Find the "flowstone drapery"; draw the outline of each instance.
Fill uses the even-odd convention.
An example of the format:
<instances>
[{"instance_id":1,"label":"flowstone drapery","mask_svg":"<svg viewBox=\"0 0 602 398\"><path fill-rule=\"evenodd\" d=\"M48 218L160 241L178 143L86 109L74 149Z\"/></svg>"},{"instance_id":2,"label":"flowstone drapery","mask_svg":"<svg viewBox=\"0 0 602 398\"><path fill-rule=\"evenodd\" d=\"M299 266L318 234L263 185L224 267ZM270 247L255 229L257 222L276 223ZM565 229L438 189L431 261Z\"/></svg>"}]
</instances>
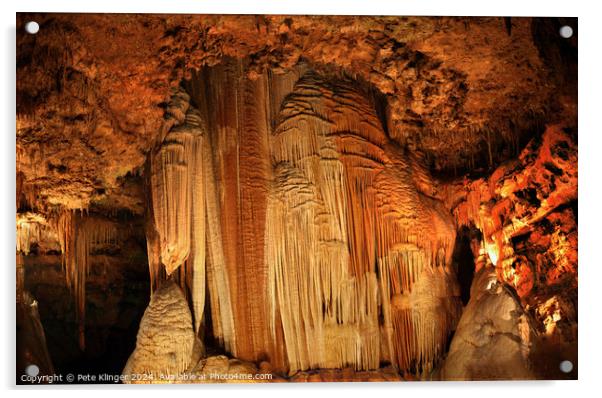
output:
<instances>
[{"instance_id":1,"label":"flowstone drapery","mask_svg":"<svg viewBox=\"0 0 602 398\"><path fill-rule=\"evenodd\" d=\"M454 326L459 311L458 292L449 266L455 233L450 217L443 211L440 203L418 191L410 160L402 157L400 149L389 142L370 96L343 79L328 81L314 74L307 74L297 84L282 106L272 143L273 185L271 190L266 228L266 261L269 267L269 298L272 332L275 339L278 323L282 325L290 372L312 368L339 368L349 366L362 370L378 368L381 361L390 361L402 370L418 372L429 371L444 349L447 337Z\"/></svg>"},{"instance_id":2,"label":"flowstone drapery","mask_svg":"<svg viewBox=\"0 0 602 398\"><path fill-rule=\"evenodd\" d=\"M403 372L426 373L436 364L459 315L459 292L449 263L456 233L450 218L432 192L434 184L416 160L388 139L386 110L373 91L344 77L325 77L301 67L285 75L264 74L249 81L240 62L232 62L194 74L186 86L190 96L177 94L169 111L179 122L168 132L151 162L152 221L156 227L149 236L149 262L152 267L164 267L168 276L178 269L191 290L197 333L201 324L207 294L211 317L211 335L235 356L248 361L269 360L275 368L292 373L304 369L353 367L358 370L375 369L388 361Z\"/></svg>"},{"instance_id":3,"label":"flowstone drapery","mask_svg":"<svg viewBox=\"0 0 602 398\"><path fill-rule=\"evenodd\" d=\"M192 299L195 317L195 324L197 331L202 319L205 301L205 228L206 222L203 165L203 138L205 127L197 110L190 108L186 114L183 124L172 129L167 135L157 153L151 159L151 179L152 207L159 248L159 259L151 259L150 264L157 265L162 264L169 276L187 261L192 265ZM158 270L151 270L151 274L156 275Z\"/></svg>"}]
</instances>

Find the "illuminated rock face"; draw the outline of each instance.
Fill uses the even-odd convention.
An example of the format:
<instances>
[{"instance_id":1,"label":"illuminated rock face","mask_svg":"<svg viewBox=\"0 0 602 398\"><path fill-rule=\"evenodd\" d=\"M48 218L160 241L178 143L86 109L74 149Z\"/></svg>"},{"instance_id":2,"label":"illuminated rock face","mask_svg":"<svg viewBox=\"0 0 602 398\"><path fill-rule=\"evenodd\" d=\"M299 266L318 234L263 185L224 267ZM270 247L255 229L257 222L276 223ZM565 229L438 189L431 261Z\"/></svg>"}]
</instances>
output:
<instances>
[{"instance_id":1,"label":"illuminated rock face","mask_svg":"<svg viewBox=\"0 0 602 398\"><path fill-rule=\"evenodd\" d=\"M428 372L444 349L447 336L454 326L458 312L458 292L449 265L455 234L452 222L437 201L419 192L413 175L414 167L388 139L371 98L345 80L327 80L309 72L297 84L282 106L272 138L272 161L274 176L268 208L266 232L266 262L269 268L269 307L273 337L282 341L286 351L290 372L312 368L340 368L348 366L363 370L378 368L381 361L390 361L403 371Z\"/></svg>"},{"instance_id":2,"label":"illuminated rock face","mask_svg":"<svg viewBox=\"0 0 602 398\"><path fill-rule=\"evenodd\" d=\"M196 330L198 330L203 313L205 296L205 226L206 222L205 211L205 196L203 162L203 142L206 129L198 112L194 109L189 109L181 125L171 130L167 135L158 151L151 159L151 188L153 219L156 233L151 234L148 239L152 248L156 246L157 250L150 250L152 278L158 273L157 267L164 265L167 275L170 275L188 260L191 265L193 279L192 294Z\"/></svg>"},{"instance_id":3,"label":"illuminated rock face","mask_svg":"<svg viewBox=\"0 0 602 398\"><path fill-rule=\"evenodd\" d=\"M191 364L193 358L194 334L192 323L192 317L185 298L177 284L169 283L156 291L141 321L136 344L136 348L130 357L123 371L123 375L148 375L152 380L160 382L162 378L185 371ZM131 380L135 381L149 382L148 378L141 380Z\"/></svg>"},{"instance_id":4,"label":"illuminated rock face","mask_svg":"<svg viewBox=\"0 0 602 398\"><path fill-rule=\"evenodd\" d=\"M535 375L530 366L530 356L536 333L528 316L523 309L518 298L509 291L507 287L498 282L493 268L482 268L475 277L471 291L471 300L463 312L442 369L442 379L447 380L503 380L534 379Z\"/></svg>"},{"instance_id":5,"label":"illuminated rock face","mask_svg":"<svg viewBox=\"0 0 602 398\"><path fill-rule=\"evenodd\" d=\"M570 134L559 125L548 126L540 139L532 141L522 152L518 158L499 167L488 177L452 187L451 201L456 203L453 213L459 225L473 225L483 233L483 247L492 263L497 267L499 279L514 287L522 299L527 298L541 287L563 284L576 288L577 256L577 241L575 217L570 207L576 205L578 172L577 167L577 149Z\"/></svg>"},{"instance_id":6,"label":"illuminated rock face","mask_svg":"<svg viewBox=\"0 0 602 398\"><path fill-rule=\"evenodd\" d=\"M506 377L513 378L540 378L553 379L575 377L577 372L566 374L559 371L559 362L569 360L576 364L577 344L577 208L577 149L573 136L575 132L560 125L549 125L541 136L531 141L516 159L501 166L488 177L449 186L452 212L458 224L477 229L482 235L482 241L477 243L475 253L477 269L496 273L498 281L515 291L521 306L532 320L537 336L532 354L518 362L506 356L498 361L496 367L477 369L478 349L474 354L474 358L468 359L469 354L454 354L453 364L446 364L445 377L476 378ZM478 286L472 289L477 297L471 299L460 323L466 325L478 323L477 312L483 313L493 312L489 317L494 320L503 315L494 308L497 301L481 300ZM461 341L467 339L456 333L451 348L458 352L471 351ZM510 348L504 350L505 341L498 346L493 341L480 341L479 346L490 346L484 351L501 350L510 354ZM470 370L458 364L472 362ZM519 371L527 365L534 373ZM463 334L470 328L465 325ZM503 376L494 376L495 371Z\"/></svg>"},{"instance_id":7,"label":"illuminated rock face","mask_svg":"<svg viewBox=\"0 0 602 398\"><path fill-rule=\"evenodd\" d=\"M168 275L180 267L186 286L189 272L194 276L191 289L197 331L202 320L204 305L205 267L213 336L236 357L251 361L269 360L280 371L352 367L358 370L374 370L387 361L404 372L428 373L441 355L459 314L459 293L450 262L456 231L441 202L431 196L434 185L425 171L388 138L386 116L379 116L374 93L350 80L334 77L327 78L301 68L279 78L264 74L253 81L246 78L241 63L234 62L202 72L189 83L189 92L199 110L187 105L179 107L188 115L170 130L150 164L155 232L148 237L151 268L162 263ZM208 134L193 135L194 125L204 125ZM202 247L197 253L190 252L194 245Z\"/></svg>"}]
</instances>

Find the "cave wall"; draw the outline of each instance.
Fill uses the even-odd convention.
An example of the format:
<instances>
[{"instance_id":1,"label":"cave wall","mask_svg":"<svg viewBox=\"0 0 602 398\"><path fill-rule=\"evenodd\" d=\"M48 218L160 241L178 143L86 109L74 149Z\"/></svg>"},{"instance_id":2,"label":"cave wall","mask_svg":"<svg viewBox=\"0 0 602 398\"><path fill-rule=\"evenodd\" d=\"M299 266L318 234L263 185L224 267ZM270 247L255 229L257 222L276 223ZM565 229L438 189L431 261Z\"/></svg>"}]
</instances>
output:
<instances>
[{"instance_id":1,"label":"cave wall","mask_svg":"<svg viewBox=\"0 0 602 398\"><path fill-rule=\"evenodd\" d=\"M578 244L577 231L578 214L577 209L577 135L575 130L565 125L549 125L542 135L531 140L516 159L502 164L489 177L446 185L447 200L458 225L480 233L469 242L475 261L476 272L495 272L498 281L511 291L530 320L530 333L534 336L523 345L524 357L520 366L527 366L531 375L523 374L527 378L574 378L577 373ZM469 373L454 373L458 378L493 377L497 369L493 367L480 376ZM570 374L560 372L558 365L562 360L570 360L576 367ZM503 369L515 367L509 364ZM504 366L498 364L498 370Z\"/></svg>"}]
</instances>

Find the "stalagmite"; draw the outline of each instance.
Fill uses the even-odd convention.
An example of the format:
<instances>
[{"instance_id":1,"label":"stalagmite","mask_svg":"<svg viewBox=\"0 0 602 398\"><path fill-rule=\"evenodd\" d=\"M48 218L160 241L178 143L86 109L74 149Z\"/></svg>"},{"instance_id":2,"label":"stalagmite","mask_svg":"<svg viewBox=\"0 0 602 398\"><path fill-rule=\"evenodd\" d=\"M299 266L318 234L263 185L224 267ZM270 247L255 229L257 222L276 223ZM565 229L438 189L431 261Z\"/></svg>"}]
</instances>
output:
<instances>
[{"instance_id":1,"label":"stalagmite","mask_svg":"<svg viewBox=\"0 0 602 398\"><path fill-rule=\"evenodd\" d=\"M195 335L193 329L192 317L186 300L180 288L174 282L168 282L155 292L141 321L136 341L136 347L127 362L122 374L127 377L132 377L125 382L166 382L169 377L185 371L191 364Z\"/></svg>"},{"instance_id":2,"label":"stalagmite","mask_svg":"<svg viewBox=\"0 0 602 398\"><path fill-rule=\"evenodd\" d=\"M537 334L529 315L525 312L515 294L511 293L507 286L497 282L494 267L484 267L475 276L471 290L471 298L458 324L458 328L451 342L449 352L441 369L443 380L506 380L535 379L530 359Z\"/></svg>"}]
</instances>

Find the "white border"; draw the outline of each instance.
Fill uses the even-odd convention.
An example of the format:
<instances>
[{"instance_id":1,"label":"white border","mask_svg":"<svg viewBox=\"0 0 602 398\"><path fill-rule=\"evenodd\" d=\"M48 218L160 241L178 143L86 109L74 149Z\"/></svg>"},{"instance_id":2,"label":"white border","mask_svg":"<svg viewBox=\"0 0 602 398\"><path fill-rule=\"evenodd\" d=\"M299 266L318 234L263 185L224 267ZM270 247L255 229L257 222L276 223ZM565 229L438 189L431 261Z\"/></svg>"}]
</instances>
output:
<instances>
[{"instance_id":1,"label":"white border","mask_svg":"<svg viewBox=\"0 0 602 398\"><path fill-rule=\"evenodd\" d=\"M579 326L579 382L505 382L378 383L243 386L239 385L209 386L157 386L134 392L127 388L109 392L107 386L90 387L83 394L106 397L107 394L122 393L204 395L260 396L273 395L306 398L317 393L356 397L379 394L383 396L410 395L448 397L453 395L487 397L505 397L536 395L543 397L569 397L599 395L598 386L601 357L600 338L602 331L600 300L602 277L598 255L602 252L600 241L602 191L600 187L601 129L601 107L602 87L601 83L600 28L602 17L595 1L567 1L550 0L539 2L524 0L485 1L451 0L389 0L271 0L265 1L197 0L157 1L105 0L96 4L83 0L22 1L10 4L3 0L1 17L3 22L3 49L1 82L4 92L0 95L2 118L4 122L1 164L3 171L1 225L1 239L4 258L2 270L3 296L2 358L0 362L1 385L13 394L14 368L14 222L15 156L14 152L15 110L15 11L76 12L214 13L253 14L269 13L282 14L442 15L561 16L579 16L579 197L579 287L580 293ZM74 389L55 386L43 391L28 389L24 392L37 396L61 389L60 395L82 394ZM178 391L196 389L202 391Z\"/></svg>"},{"instance_id":2,"label":"white border","mask_svg":"<svg viewBox=\"0 0 602 398\"><path fill-rule=\"evenodd\" d=\"M206 13L261 14L265 13L280 14L391 15L439 15L480 16L499 15L524 16L577 16L579 7L576 2L548 1L540 3L535 1L508 0L501 2L489 2L485 5L479 1L438 1L428 0L424 1L350 0L302 0L298 1L266 0L253 1L229 0L208 1L198 0L182 0L170 1L148 0L143 2L110 0L95 3L72 0L55 0L51 2L30 0L20 2L16 8L20 11L115 12L135 13L139 12L156 13Z\"/></svg>"}]
</instances>

